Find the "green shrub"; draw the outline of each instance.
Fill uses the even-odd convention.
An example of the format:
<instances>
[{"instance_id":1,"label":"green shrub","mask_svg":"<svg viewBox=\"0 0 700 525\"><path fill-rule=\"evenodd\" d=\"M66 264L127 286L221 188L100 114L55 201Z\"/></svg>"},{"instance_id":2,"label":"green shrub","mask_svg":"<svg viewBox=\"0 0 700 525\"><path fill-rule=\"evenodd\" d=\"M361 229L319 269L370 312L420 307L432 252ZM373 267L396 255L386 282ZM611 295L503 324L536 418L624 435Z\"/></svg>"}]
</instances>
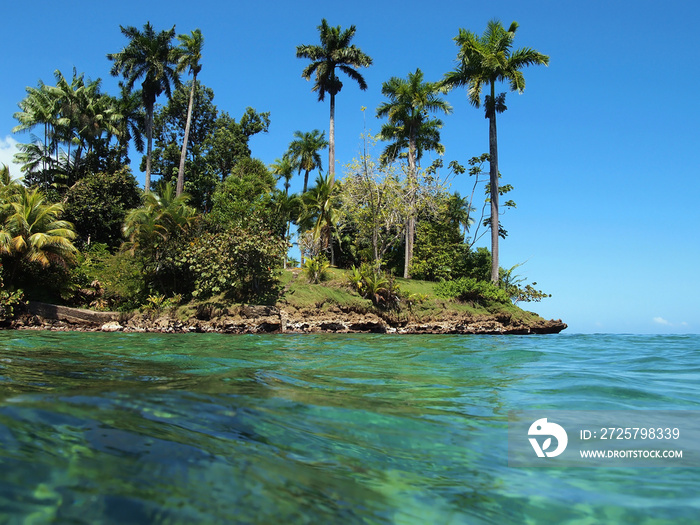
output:
<instances>
[{"instance_id":1,"label":"green shrub","mask_svg":"<svg viewBox=\"0 0 700 525\"><path fill-rule=\"evenodd\" d=\"M2 276L2 266L0 263L0 321L11 319L15 316L15 307L19 305L23 302L24 295L22 290L15 290L11 291L4 288L4 282Z\"/></svg>"},{"instance_id":2,"label":"green shrub","mask_svg":"<svg viewBox=\"0 0 700 525\"><path fill-rule=\"evenodd\" d=\"M94 243L86 250L79 254L77 264L72 270L68 279L68 284L62 292L62 298L70 305L103 309L132 310L138 308L146 299L148 291L142 271L142 265L138 258L128 253L120 252L111 255L106 244Z\"/></svg>"},{"instance_id":3,"label":"green shrub","mask_svg":"<svg viewBox=\"0 0 700 525\"><path fill-rule=\"evenodd\" d=\"M494 302L501 303L510 303L510 298L505 291L489 281L482 281L471 278L464 277L456 280L440 282L435 285L435 292L439 297L455 299L463 302L484 303Z\"/></svg>"},{"instance_id":4,"label":"green shrub","mask_svg":"<svg viewBox=\"0 0 700 525\"><path fill-rule=\"evenodd\" d=\"M234 226L224 232L212 233L204 233L189 243L178 258L178 263L189 272L193 287L192 296L198 298L206 298L224 293L232 299L245 300L270 294L279 281L279 275L287 245L286 241L263 227L260 221L252 220L246 227Z\"/></svg>"},{"instance_id":5,"label":"green shrub","mask_svg":"<svg viewBox=\"0 0 700 525\"><path fill-rule=\"evenodd\" d=\"M364 298L369 299L377 306L388 308L397 308L400 304L402 298L399 285L395 281L393 275L387 273L375 266L364 263L358 268L353 266L350 271L349 277L350 286Z\"/></svg>"},{"instance_id":6,"label":"green shrub","mask_svg":"<svg viewBox=\"0 0 700 525\"><path fill-rule=\"evenodd\" d=\"M326 280L328 276L327 271L331 265L324 256L320 255L319 256L307 258L303 266L303 271L308 280L311 284L317 284L322 281Z\"/></svg>"}]
</instances>

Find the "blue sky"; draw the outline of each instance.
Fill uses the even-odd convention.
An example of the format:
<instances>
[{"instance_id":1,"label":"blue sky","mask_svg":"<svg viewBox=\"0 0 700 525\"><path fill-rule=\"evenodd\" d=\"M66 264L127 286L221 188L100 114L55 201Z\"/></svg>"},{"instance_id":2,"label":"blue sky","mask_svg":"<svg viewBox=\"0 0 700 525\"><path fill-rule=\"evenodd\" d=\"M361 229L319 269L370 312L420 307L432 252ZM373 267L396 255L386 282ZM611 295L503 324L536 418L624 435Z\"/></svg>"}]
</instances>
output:
<instances>
[{"instance_id":1,"label":"blue sky","mask_svg":"<svg viewBox=\"0 0 700 525\"><path fill-rule=\"evenodd\" d=\"M317 102L311 84L299 76L306 62L295 58L296 45L318 43L317 27L324 16L333 25L358 27L354 43L375 60L372 67L363 71L370 88L364 92L348 80L337 99L336 132L338 171L359 152L363 120L362 106L367 107L365 127L376 133L382 123L374 118L374 110L382 101L381 82L422 68L427 80L436 80L453 67L457 49L452 39L462 27L481 34L489 19L520 23L514 47L531 47L550 56L550 67L527 68L525 94L508 93L506 112L499 117L499 160L503 181L516 187L509 196L519 205L501 219L510 236L501 244L501 266L525 262L517 271L554 297L525 307L549 318L560 318L569 324L569 332L700 333L699 235L700 149L696 23L700 8L695 2L670 0L662 4L646 0L569 2L541 1L446 1L435 4L415 1L293 2L155 1L90 2L79 0L67 4L38 0L30 5L12 2L2 8L5 48L0 86L0 163L11 160L14 141L28 141L28 135L12 135L13 115L28 86L36 86L39 79L51 84L55 68L70 76L73 67L92 79L103 78L103 90L116 95L116 79L111 78L106 53L119 51L126 43L118 25L142 26L148 20L159 30L175 26L178 34L201 28L205 39L201 81L214 90L216 106L238 118L247 106L271 113L270 133L252 138L253 155L270 164L284 152L295 130L328 129L328 104ZM482 111L469 106L464 91L454 91L447 96L455 111L444 119L445 159L463 162L488 150L488 127ZM470 188L468 176L452 182L452 189L466 194Z\"/></svg>"}]
</instances>

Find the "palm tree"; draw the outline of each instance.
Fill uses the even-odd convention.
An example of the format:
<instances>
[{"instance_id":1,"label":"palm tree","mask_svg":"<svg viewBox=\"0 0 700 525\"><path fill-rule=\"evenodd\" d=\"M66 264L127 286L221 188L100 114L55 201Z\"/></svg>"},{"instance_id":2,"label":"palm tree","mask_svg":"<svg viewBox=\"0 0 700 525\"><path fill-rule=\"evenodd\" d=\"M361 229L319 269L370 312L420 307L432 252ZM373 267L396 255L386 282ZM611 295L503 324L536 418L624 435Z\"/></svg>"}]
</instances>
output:
<instances>
[{"instance_id":1,"label":"palm tree","mask_svg":"<svg viewBox=\"0 0 700 525\"><path fill-rule=\"evenodd\" d=\"M121 248L131 253L141 252L147 257L157 261L163 244L177 235L186 231L197 217L196 210L188 205L189 195L185 193L176 196L174 185L167 183L159 184L157 194L150 193L144 194L144 206L132 210L127 214L122 231L124 235L128 240Z\"/></svg>"},{"instance_id":2,"label":"palm tree","mask_svg":"<svg viewBox=\"0 0 700 525\"><path fill-rule=\"evenodd\" d=\"M358 48L350 43L356 32L354 24L344 31L340 26L330 27L324 18L319 28L321 45L305 45L297 46L296 57L310 59L311 63L303 70L302 77L308 81L315 72L315 83L312 91L318 91L318 101L324 101L326 92L330 95L329 159L329 181L333 183L335 170L335 135L334 131L335 119L335 96L342 90L343 83L336 74L336 68L346 74L353 80L357 82L361 90L367 90L367 85L362 75L356 69L360 67L369 67L372 63L372 59Z\"/></svg>"},{"instance_id":3,"label":"palm tree","mask_svg":"<svg viewBox=\"0 0 700 525\"><path fill-rule=\"evenodd\" d=\"M280 159L276 159L274 163L270 166L270 171L273 175L277 176L278 180L284 179L284 193L281 193L275 197L274 202L276 210L276 215L284 218L284 238L289 242L291 239L290 231L293 214L298 209L299 199L296 194L289 195L290 182L296 165L290 159L289 155L285 155ZM287 269L287 254L285 254L284 261L284 268Z\"/></svg>"},{"instance_id":4,"label":"palm tree","mask_svg":"<svg viewBox=\"0 0 700 525\"><path fill-rule=\"evenodd\" d=\"M425 148L442 150L439 141L439 133L442 123L439 119L428 119L428 113L438 111L448 114L452 111L451 106L439 96L442 91L439 83L424 82L422 70L417 69L415 73L409 73L407 79L393 77L382 85L382 92L389 100L378 107L376 112L377 118L388 117L389 122L383 126L379 134L380 139L394 141L393 149L394 153L399 147L408 147L409 213L406 230L404 278L408 278L413 255L413 246L415 234L415 198L417 183L417 160Z\"/></svg>"},{"instance_id":5,"label":"palm tree","mask_svg":"<svg viewBox=\"0 0 700 525\"><path fill-rule=\"evenodd\" d=\"M302 207L299 219L300 228L312 230L314 240L320 240L322 249L331 251L331 264L334 265L333 234L338 235L334 230L339 218L337 192L338 187L329 175L325 177L319 175L316 180L316 185L302 196Z\"/></svg>"},{"instance_id":6,"label":"palm tree","mask_svg":"<svg viewBox=\"0 0 700 525\"><path fill-rule=\"evenodd\" d=\"M17 112L12 116L20 123L12 129L12 133L30 131L39 124L44 126L44 141L43 148L37 148L46 153L41 160L41 171L49 170L51 162L51 153L54 149L54 130L56 123L58 110L56 97L50 93L48 87L40 80L37 88L26 87L27 96L18 104L21 111ZM32 143L38 142L33 137Z\"/></svg>"},{"instance_id":7,"label":"palm tree","mask_svg":"<svg viewBox=\"0 0 700 525\"><path fill-rule=\"evenodd\" d=\"M149 21L144 26L143 32L132 26L126 27L120 26L122 34L129 39L129 44L119 52L107 55L108 59L114 62L110 72L114 76L122 75L126 81L124 85L127 91L131 91L137 80L142 79L141 90L142 102L146 110L146 129L147 141L146 164L145 193L150 192L151 176L151 159L154 105L158 96L164 92L171 97L171 87L179 85L179 77L177 71L177 66L181 52L172 46L172 41L175 35L175 27L169 30L156 33Z\"/></svg>"},{"instance_id":8,"label":"palm tree","mask_svg":"<svg viewBox=\"0 0 700 525\"><path fill-rule=\"evenodd\" d=\"M276 159L274 163L270 167L270 172L279 179L283 178L284 180L285 195L289 195L290 182L292 177L295 166L288 155L284 155L281 159Z\"/></svg>"},{"instance_id":9,"label":"palm tree","mask_svg":"<svg viewBox=\"0 0 700 525\"><path fill-rule=\"evenodd\" d=\"M9 196L8 205L4 212L4 220L0 228L0 254L10 257L13 261L10 281L14 278L17 270L22 262L34 262L45 268L53 263L65 266L73 261L77 250L71 241L77 236L71 223L60 219L63 209L62 203L48 203L41 191L35 188L31 190L23 186L17 186Z\"/></svg>"},{"instance_id":10,"label":"palm tree","mask_svg":"<svg viewBox=\"0 0 700 525\"><path fill-rule=\"evenodd\" d=\"M184 168L188 141L191 123L194 100L194 95L196 90L197 76L202 67L200 63L203 44L203 37L200 30L196 29L189 35L184 34L177 37L180 42L182 52L178 64L178 73L188 68L193 78L190 94L184 135L179 167L176 191L177 196L181 195L184 189Z\"/></svg>"},{"instance_id":11,"label":"palm tree","mask_svg":"<svg viewBox=\"0 0 700 525\"><path fill-rule=\"evenodd\" d=\"M325 133L316 129L311 132L294 131L295 140L290 143L288 150L288 154L292 162L297 166L299 175L303 169L305 172L303 189L302 193L306 193L307 189L309 172L314 169L322 170L322 163L319 151L328 146L328 142L325 138Z\"/></svg>"},{"instance_id":12,"label":"palm tree","mask_svg":"<svg viewBox=\"0 0 700 525\"><path fill-rule=\"evenodd\" d=\"M459 47L456 69L446 74L442 83L449 88L466 86L470 103L478 108L481 103L482 90L485 85L491 92L484 97L485 116L489 119L489 141L491 217L490 221L492 254L491 281L497 283L499 278L499 250L498 246L499 228L498 154L497 141L496 114L506 110L505 93L496 94L495 89L496 82L509 82L511 91L522 93L525 87L525 81L521 69L531 65L548 65L549 57L530 48L512 49L514 37L518 26L517 22L513 22L507 31L499 21L491 20L481 37L462 28L454 39Z\"/></svg>"},{"instance_id":13,"label":"palm tree","mask_svg":"<svg viewBox=\"0 0 700 525\"><path fill-rule=\"evenodd\" d=\"M128 163L128 144L133 139L136 150L141 153L144 153L145 146L142 133L145 128L146 122L146 118L141 101L141 90L131 91L127 90L121 81L119 84L121 91L120 97L115 100L116 111L121 117L119 124L119 133L117 134L119 145L119 154L127 158L126 162Z\"/></svg>"},{"instance_id":14,"label":"palm tree","mask_svg":"<svg viewBox=\"0 0 700 525\"><path fill-rule=\"evenodd\" d=\"M78 176L77 170L80 169L83 151L88 155L99 147L103 139L103 134L107 134L107 139L113 136L119 136L122 117L113 98L100 92L101 79L86 82L83 74L78 75L74 67L72 80L69 82L59 70L55 70L56 86L46 88L57 100L59 118L56 124L56 134L58 139L68 147L66 155L66 167L63 171L69 185L74 182ZM71 145L77 146L71 160ZM72 159L73 167L69 166Z\"/></svg>"}]
</instances>

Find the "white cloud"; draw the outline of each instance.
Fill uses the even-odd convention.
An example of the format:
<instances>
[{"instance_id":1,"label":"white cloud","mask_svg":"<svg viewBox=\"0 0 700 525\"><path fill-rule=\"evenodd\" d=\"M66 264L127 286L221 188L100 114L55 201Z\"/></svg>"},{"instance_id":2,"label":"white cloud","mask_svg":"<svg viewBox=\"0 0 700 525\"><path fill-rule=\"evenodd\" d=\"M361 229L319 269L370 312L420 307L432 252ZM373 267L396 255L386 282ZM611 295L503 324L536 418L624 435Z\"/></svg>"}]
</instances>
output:
<instances>
[{"instance_id":1,"label":"white cloud","mask_svg":"<svg viewBox=\"0 0 700 525\"><path fill-rule=\"evenodd\" d=\"M689 323L685 321L677 322L673 322L659 316L653 318L653 322L657 324L669 327L676 328L688 327Z\"/></svg>"},{"instance_id":2,"label":"white cloud","mask_svg":"<svg viewBox=\"0 0 700 525\"><path fill-rule=\"evenodd\" d=\"M12 162L13 160L14 154L18 152L17 146L18 142L13 137L8 135L4 138L0 137L0 165L4 164L10 168L10 173L13 178L19 178L20 174L20 166Z\"/></svg>"}]
</instances>

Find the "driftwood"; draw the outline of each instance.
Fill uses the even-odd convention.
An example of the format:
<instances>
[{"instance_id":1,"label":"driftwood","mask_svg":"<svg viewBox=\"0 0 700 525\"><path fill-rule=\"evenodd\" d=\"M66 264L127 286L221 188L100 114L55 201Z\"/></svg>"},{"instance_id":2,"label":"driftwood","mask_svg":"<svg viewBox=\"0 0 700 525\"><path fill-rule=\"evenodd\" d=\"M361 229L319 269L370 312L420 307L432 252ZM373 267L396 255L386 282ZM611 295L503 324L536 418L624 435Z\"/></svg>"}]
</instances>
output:
<instances>
[{"instance_id":1,"label":"driftwood","mask_svg":"<svg viewBox=\"0 0 700 525\"><path fill-rule=\"evenodd\" d=\"M119 320L120 314L116 312L106 312L75 308L44 303L33 301L29 301L27 305L29 313L44 319L64 321L71 324L93 326L100 326L106 323Z\"/></svg>"}]
</instances>

